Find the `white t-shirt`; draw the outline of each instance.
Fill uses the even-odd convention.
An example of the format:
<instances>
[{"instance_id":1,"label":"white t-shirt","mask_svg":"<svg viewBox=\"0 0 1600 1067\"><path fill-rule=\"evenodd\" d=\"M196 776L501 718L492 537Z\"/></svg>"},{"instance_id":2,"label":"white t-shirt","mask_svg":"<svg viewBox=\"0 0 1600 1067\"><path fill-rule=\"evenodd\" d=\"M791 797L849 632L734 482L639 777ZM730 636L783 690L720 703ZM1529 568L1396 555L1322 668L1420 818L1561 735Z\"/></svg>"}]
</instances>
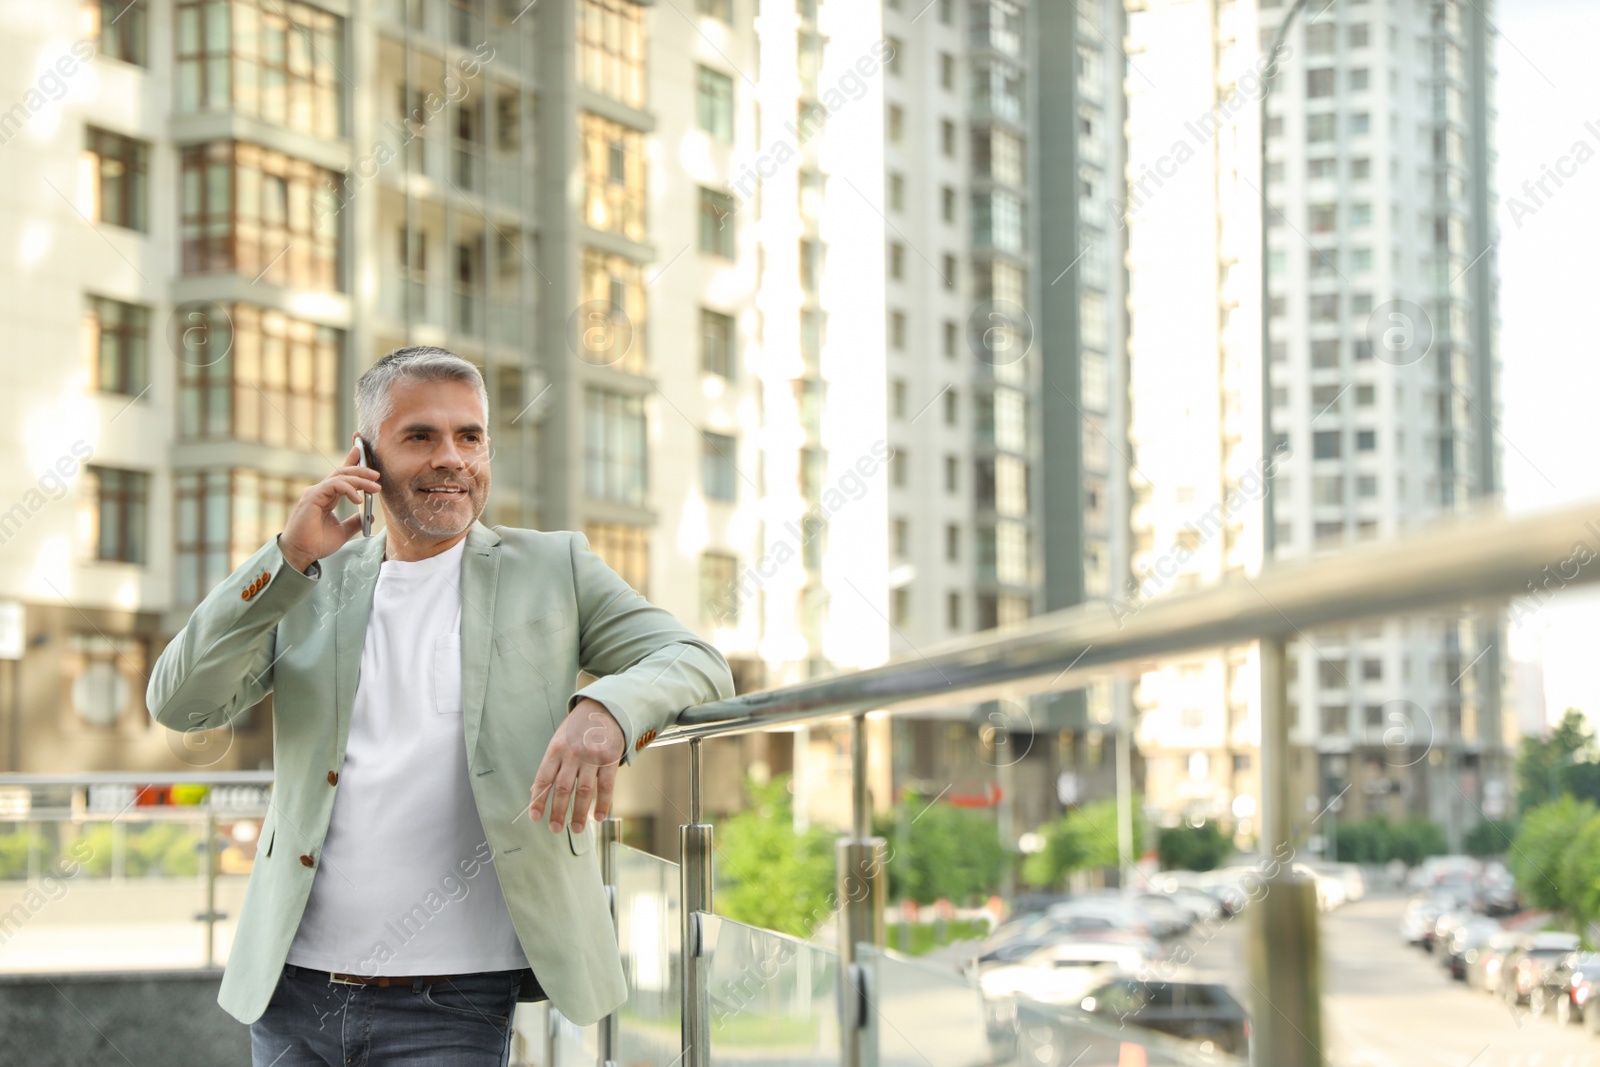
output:
<instances>
[{"instance_id":1,"label":"white t-shirt","mask_svg":"<svg viewBox=\"0 0 1600 1067\"><path fill-rule=\"evenodd\" d=\"M318 970L367 975L429 975L515 969L528 966L509 915L470 787L462 721L460 572L466 540L433 557L416 562L382 562L362 652L347 744L328 830L304 915L288 954L288 963Z\"/></svg>"}]
</instances>

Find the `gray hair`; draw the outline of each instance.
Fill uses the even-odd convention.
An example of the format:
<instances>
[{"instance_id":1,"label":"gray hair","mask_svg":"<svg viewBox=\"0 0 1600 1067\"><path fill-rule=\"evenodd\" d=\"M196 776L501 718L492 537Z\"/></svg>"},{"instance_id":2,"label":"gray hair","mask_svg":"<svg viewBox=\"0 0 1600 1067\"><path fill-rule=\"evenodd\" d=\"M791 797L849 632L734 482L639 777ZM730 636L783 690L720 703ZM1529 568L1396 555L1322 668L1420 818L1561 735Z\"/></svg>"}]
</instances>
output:
<instances>
[{"instance_id":1,"label":"gray hair","mask_svg":"<svg viewBox=\"0 0 1600 1067\"><path fill-rule=\"evenodd\" d=\"M488 412L488 398L482 373L477 366L464 358L443 348L431 346L413 346L393 350L382 357L360 377L356 385L355 398L357 432L373 449L379 427L392 411L391 387L398 381L459 381L474 387L483 406L486 419Z\"/></svg>"}]
</instances>

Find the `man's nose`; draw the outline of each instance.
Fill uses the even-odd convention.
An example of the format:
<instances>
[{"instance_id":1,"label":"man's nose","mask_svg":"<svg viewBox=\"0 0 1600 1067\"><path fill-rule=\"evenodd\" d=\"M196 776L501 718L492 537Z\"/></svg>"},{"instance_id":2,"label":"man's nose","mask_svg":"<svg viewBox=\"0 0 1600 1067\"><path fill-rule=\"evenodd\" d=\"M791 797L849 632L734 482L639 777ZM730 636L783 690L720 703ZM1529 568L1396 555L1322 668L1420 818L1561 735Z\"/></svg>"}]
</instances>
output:
<instances>
[{"instance_id":1,"label":"man's nose","mask_svg":"<svg viewBox=\"0 0 1600 1067\"><path fill-rule=\"evenodd\" d=\"M435 453L432 464L437 467L459 470L464 469L466 465L465 459L454 441L450 439L445 439Z\"/></svg>"}]
</instances>

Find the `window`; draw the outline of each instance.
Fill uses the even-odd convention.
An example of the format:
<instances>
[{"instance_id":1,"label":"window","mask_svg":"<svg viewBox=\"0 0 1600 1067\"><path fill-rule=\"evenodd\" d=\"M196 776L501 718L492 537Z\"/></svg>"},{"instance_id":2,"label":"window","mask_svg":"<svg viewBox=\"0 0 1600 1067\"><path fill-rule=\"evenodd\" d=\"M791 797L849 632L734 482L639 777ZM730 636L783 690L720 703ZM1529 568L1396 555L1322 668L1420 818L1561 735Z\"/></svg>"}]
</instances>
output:
<instances>
[{"instance_id":1,"label":"window","mask_svg":"<svg viewBox=\"0 0 1600 1067\"><path fill-rule=\"evenodd\" d=\"M948 53L940 53L940 87L947 90L954 90L956 74L956 61L954 56Z\"/></svg>"},{"instance_id":2,"label":"window","mask_svg":"<svg viewBox=\"0 0 1600 1067\"><path fill-rule=\"evenodd\" d=\"M957 592L948 592L946 598L946 623L948 629L955 630L961 628L961 595Z\"/></svg>"},{"instance_id":3,"label":"window","mask_svg":"<svg viewBox=\"0 0 1600 1067\"><path fill-rule=\"evenodd\" d=\"M1366 226L1371 224L1372 210L1370 202L1357 202L1351 204L1350 213L1350 222L1352 226Z\"/></svg>"},{"instance_id":4,"label":"window","mask_svg":"<svg viewBox=\"0 0 1600 1067\"><path fill-rule=\"evenodd\" d=\"M141 3L131 4L124 0L88 0L82 7L88 23L84 37L97 40L98 54L139 66L148 66L148 5Z\"/></svg>"},{"instance_id":5,"label":"window","mask_svg":"<svg viewBox=\"0 0 1600 1067\"><path fill-rule=\"evenodd\" d=\"M736 484L738 476L735 460L737 452L737 441L733 436L702 431L702 474L703 490L707 498L722 501L735 501L737 494Z\"/></svg>"},{"instance_id":6,"label":"window","mask_svg":"<svg viewBox=\"0 0 1600 1067\"><path fill-rule=\"evenodd\" d=\"M106 467L90 466L88 470L95 484L94 537L96 548L95 559L140 564L145 562L149 482L148 473Z\"/></svg>"},{"instance_id":7,"label":"window","mask_svg":"<svg viewBox=\"0 0 1600 1067\"><path fill-rule=\"evenodd\" d=\"M891 481L894 486L903 488L908 485L908 460L904 449L896 447L890 459Z\"/></svg>"},{"instance_id":8,"label":"window","mask_svg":"<svg viewBox=\"0 0 1600 1067\"><path fill-rule=\"evenodd\" d=\"M901 378L894 378L890 384L890 410L893 417L904 418L907 410L907 382Z\"/></svg>"},{"instance_id":9,"label":"window","mask_svg":"<svg viewBox=\"0 0 1600 1067\"><path fill-rule=\"evenodd\" d=\"M586 494L592 498L640 507L644 506L647 481L646 425L642 398L593 388L585 390L584 451L584 482Z\"/></svg>"},{"instance_id":10,"label":"window","mask_svg":"<svg viewBox=\"0 0 1600 1067\"><path fill-rule=\"evenodd\" d=\"M296 479L273 476L245 469L179 472L175 477L177 601L186 606L197 602L280 531L308 482Z\"/></svg>"},{"instance_id":11,"label":"window","mask_svg":"<svg viewBox=\"0 0 1600 1067\"><path fill-rule=\"evenodd\" d=\"M150 313L148 308L96 296L87 296L85 318L94 377L94 387L99 391L134 396L140 395L149 385L149 347Z\"/></svg>"},{"instance_id":12,"label":"window","mask_svg":"<svg viewBox=\"0 0 1600 1067\"><path fill-rule=\"evenodd\" d=\"M973 195L971 229L973 243L980 247L990 247L1019 256L1024 250L1024 210L1021 198L1008 190L993 189Z\"/></svg>"},{"instance_id":13,"label":"window","mask_svg":"<svg viewBox=\"0 0 1600 1067\"><path fill-rule=\"evenodd\" d=\"M1316 322L1337 322L1339 312L1339 299L1338 294L1315 294L1310 297L1310 303L1311 321Z\"/></svg>"},{"instance_id":14,"label":"window","mask_svg":"<svg viewBox=\"0 0 1600 1067\"><path fill-rule=\"evenodd\" d=\"M1336 27L1331 21L1314 23L1306 27L1305 32L1306 49L1310 55L1323 55L1332 54L1334 48Z\"/></svg>"},{"instance_id":15,"label":"window","mask_svg":"<svg viewBox=\"0 0 1600 1067\"><path fill-rule=\"evenodd\" d=\"M1360 247L1352 250L1349 263L1350 270L1358 272L1371 271L1373 264L1373 255L1371 247Z\"/></svg>"},{"instance_id":16,"label":"window","mask_svg":"<svg viewBox=\"0 0 1600 1067\"><path fill-rule=\"evenodd\" d=\"M1316 143L1332 141L1335 135L1335 116L1331 113L1310 114L1306 118L1307 139L1308 143Z\"/></svg>"},{"instance_id":17,"label":"window","mask_svg":"<svg viewBox=\"0 0 1600 1067\"><path fill-rule=\"evenodd\" d=\"M721 627L735 627L738 623L740 592L738 578L738 562L735 556L721 552L708 551L701 554L699 572L700 585L701 623Z\"/></svg>"},{"instance_id":18,"label":"window","mask_svg":"<svg viewBox=\"0 0 1600 1067\"><path fill-rule=\"evenodd\" d=\"M591 548L613 570L617 572L633 589L643 595L647 595L649 570L648 527L619 523L588 523L583 530Z\"/></svg>"},{"instance_id":19,"label":"window","mask_svg":"<svg viewBox=\"0 0 1600 1067\"><path fill-rule=\"evenodd\" d=\"M956 190L950 186L944 186L941 191L941 216L944 222L954 223L956 219L956 209L957 197Z\"/></svg>"},{"instance_id":20,"label":"window","mask_svg":"<svg viewBox=\"0 0 1600 1067\"><path fill-rule=\"evenodd\" d=\"M887 107L886 128L886 137L889 142L897 144L902 143L904 139L904 109L898 105L892 104Z\"/></svg>"},{"instance_id":21,"label":"window","mask_svg":"<svg viewBox=\"0 0 1600 1067\"><path fill-rule=\"evenodd\" d=\"M1350 115L1348 127L1351 134L1359 135L1370 132L1370 113L1364 112L1357 112Z\"/></svg>"},{"instance_id":22,"label":"window","mask_svg":"<svg viewBox=\"0 0 1600 1067\"><path fill-rule=\"evenodd\" d=\"M1370 80L1370 71L1366 68L1358 68L1350 71L1348 75L1348 83L1350 91L1362 91L1369 88Z\"/></svg>"},{"instance_id":23,"label":"window","mask_svg":"<svg viewBox=\"0 0 1600 1067\"><path fill-rule=\"evenodd\" d=\"M1342 475L1318 475L1313 478L1313 491L1314 503L1320 505L1342 505L1344 501L1344 480Z\"/></svg>"},{"instance_id":24,"label":"window","mask_svg":"<svg viewBox=\"0 0 1600 1067\"><path fill-rule=\"evenodd\" d=\"M700 65L697 69L697 120L699 129L709 133L717 140L727 143L733 142L733 81L729 76Z\"/></svg>"},{"instance_id":25,"label":"window","mask_svg":"<svg viewBox=\"0 0 1600 1067\"><path fill-rule=\"evenodd\" d=\"M1318 431L1313 434L1313 455L1315 459L1328 459L1339 458L1341 454L1341 443L1342 435L1340 431Z\"/></svg>"},{"instance_id":26,"label":"window","mask_svg":"<svg viewBox=\"0 0 1600 1067\"><path fill-rule=\"evenodd\" d=\"M584 163L584 221L594 229L621 235L642 242L646 237L645 195L646 183L643 137L638 131L589 112L579 112L579 127Z\"/></svg>"},{"instance_id":27,"label":"window","mask_svg":"<svg viewBox=\"0 0 1600 1067\"><path fill-rule=\"evenodd\" d=\"M979 117L995 117L1019 126L1023 120L1024 85L1020 69L1005 61L977 60L972 65L971 101L975 112Z\"/></svg>"},{"instance_id":28,"label":"window","mask_svg":"<svg viewBox=\"0 0 1600 1067\"><path fill-rule=\"evenodd\" d=\"M1307 178L1312 179L1328 179L1337 177L1337 160L1332 158L1314 158L1307 161Z\"/></svg>"},{"instance_id":29,"label":"window","mask_svg":"<svg viewBox=\"0 0 1600 1067\"><path fill-rule=\"evenodd\" d=\"M958 269L956 256L946 253L942 258L942 272L945 288L954 290L957 286L957 279Z\"/></svg>"},{"instance_id":30,"label":"window","mask_svg":"<svg viewBox=\"0 0 1600 1067\"><path fill-rule=\"evenodd\" d=\"M1314 417L1323 414L1337 404L1344 394L1348 387L1335 384L1315 385L1311 391L1311 405L1314 413Z\"/></svg>"},{"instance_id":31,"label":"window","mask_svg":"<svg viewBox=\"0 0 1600 1067\"><path fill-rule=\"evenodd\" d=\"M960 459L957 455L950 454L945 457L945 469L944 478L945 490L950 493L956 493L959 489L959 481Z\"/></svg>"},{"instance_id":32,"label":"window","mask_svg":"<svg viewBox=\"0 0 1600 1067\"><path fill-rule=\"evenodd\" d=\"M704 308L701 311L701 363L703 372L731 380L735 380L735 332L734 321L730 316Z\"/></svg>"},{"instance_id":33,"label":"window","mask_svg":"<svg viewBox=\"0 0 1600 1067\"><path fill-rule=\"evenodd\" d=\"M954 18L953 12L954 6L954 0L939 0L939 9L938 16L940 24L949 25L953 24Z\"/></svg>"},{"instance_id":34,"label":"window","mask_svg":"<svg viewBox=\"0 0 1600 1067\"><path fill-rule=\"evenodd\" d=\"M143 232L148 232L148 146L143 142L92 127L86 129L85 162L93 177L91 189L94 200L89 214L91 219Z\"/></svg>"},{"instance_id":35,"label":"window","mask_svg":"<svg viewBox=\"0 0 1600 1067\"><path fill-rule=\"evenodd\" d=\"M953 359L957 356L959 328L956 323L947 320L943 325L943 351L946 358Z\"/></svg>"},{"instance_id":36,"label":"window","mask_svg":"<svg viewBox=\"0 0 1600 1067\"><path fill-rule=\"evenodd\" d=\"M888 249L888 276L893 279L903 279L904 275L905 246L898 242L890 242Z\"/></svg>"},{"instance_id":37,"label":"window","mask_svg":"<svg viewBox=\"0 0 1600 1067\"><path fill-rule=\"evenodd\" d=\"M905 196L905 182L904 175L898 172L889 172L887 184L887 198L889 210L899 212L904 210Z\"/></svg>"},{"instance_id":38,"label":"window","mask_svg":"<svg viewBox=\"0 0 1600 1067\"><path fill-rule=\"evenodd\" d=\"M807 362L814 365L820 360L820 350L824 341L825 329L825 314L810 308L800 311L800 341L802 357Z\"/></svg>"},{"instance_id":39,"label":"window","mask_svg":"<svg viewBox=\"0 0 1600 1067\"><path fill-rule=\"evenodd\" d=\"M646 101L645 57L646 53L642 6L630 0L578 0L576 15L578 46L578 80L585 87L634 107L643 108Z\"/></svg>"},{"instance_id":40,"label":"window","mask_svg":"<svg viewBox=\"0 0 1600 1067\"><path fill-rule=\"evenodd\" d=\"M69 634L62 660L68 682L64 689L72 715L68 730L81 734L90 732L117 736L140 735L148 732L152 721L142 699L150 649L143 639L97 633ZM233 729L243 728L250 714L247 710L242 718L233 719Z\"/></svg>"},{"instance_id":41,"label":"window","mask_svg":"<svg viewBox=\"0 0 1600 1067\"><path fill-rule=\"evenodd\" d=\"M1350 48L1357 48L1368 47L1370 40L1370 26L1365 23L1358 23L1348 26L1347 31L1347 43Z\"/></svg>"},{"instance_id":42,"label":"window","mask_svg":"<svg viewBox=\"0 0 1600 1067\"><path fill-rule=\"evenodd\" d=\"M954 425L958 424L959 404L959 393L953 385L947 387L944 392L944 418L947 425Z\"/></svg>"},{"instance_id":43,"label":"window","mask_svg":"<svg viewBox=\"0 0 1600 1067\"><path fill-rule=\"evenodd\" d=\"M1316 522L1313 529L1314 543L1320 546L1335 544L1342 540L1345 528L1343 521Z\"/></svg>"},{"instance_id":44,"label":"window","mask_svg":"<svg viewBox=\"0 0 1600 1067\"><path fill-rule=\"evenodd\" d=\"M887 73L892 76L900 76L903 72L901 57L905 46L903 41L897 37L889 36L885 41L884 67Z\"/></svg>"},{"instance_id":45,"label":"window","mask_svg":"<svg viewBox=\"0 0 1600 1067\"><path fill-rule=\"evenodd\" d=\"M1357 451L1374 451L1376 448L1376 430L1359 430L1356 434L1356 447Z\"/></svg>"},{"instance_id":46,"label":"window","mask_svg":"<svg viewBox=\"0 0 1600 1067\"><path fill-rule=\"evenodd\" d=\"M820 501L826 476L827 454L825 450L808 446L799 451L798 484L802 497L810 502Z\"/></svg>"},{"instance_id":47,"label":"window","mask_svg":"<svg viewBox=\"0 0 1600 1067\"><path fill-rule=\"evenodd\" d=\"M725 23L732 23L732 0L696 0L696 13L714 18Z\"/></svg>"},{"instance_id":48,"label":"window","mask_svg":"<svg viewBox=\"0 0 1600 1067\"><path fill-rule=\"evenodd\" d=\"M891 601L891 624L896 627L904 626L909 622L911 610L910 590L906 585L890 589Z\"/></svg>"},{"instance_id":49,"label":"window","mask_svg":"<svg viewBox=\"0 0 1600 1067\"><path fill-rule=\"evenodd\" d=\"M889 318L889 341L890 347L896 350L904 350L906 346L907 318L903 311L891 311Z\"/></svg>"},{"instance_id":50,"label":"window","mask_svg":"<svg viewBox=\"0 0 1600 1067\"><path fill-rule=\"evenodd\" d=\"M819 288L827 249L823 242L807 238L799 241L799 258L800 280L802 290L807 293L816 293Z\"/></svg>"},{"instance_id":51,"label":"window","mask_svg":"<svg viewBox=\"0 0 1600 1067\"><path fill-rule=\"evenodd\" d=\"M945 157L952 158L956 155L956 128L955 123L949 120L941 120L941 152Z\"/></svg>"},{"instance_id":52,"label":"window","mask_svg":"<svg viewBox=\"0 0 1600 1067\"><path fill-rule=\"evenodd\" d=\"M581 308L586 318L574 327L577 331L576 354L586 362L631 373L643 373L647 361L646 330L647 319L646 292L641 264L626 257L591 248L582 248L580 286Z\"/></svg>"},{"instance_id":53,"label":"window","mask_svg":"<svg viewBox=\"0 0 1600 1067\"><path fill-rule=\"evenodd\" d=\"M231 4L187 0L177 6L176 61L177 111L232 111L318 137L333 138L343 134L342 76L336 66L344 61L344 19L307 4L272 0L238 0Z\"/></svg>"},{"instance_id":54,"label":"window","mask_svg":"<svg viewBox=\"0 0 1600 1067\"><path fill-rule=\"evenodd\" d=\"M825 383L813 378L792 379L792 386L802 427L813 437L820 436L825 393Z\"/></svg>"},{"instance_id":55,"label":"window","mask_svg":"<svg viewBox=\"0 0 1600 1067\"><path fill-rule=\"evenodd\" d=\"M897 517L892 520L891 533L893 555L898 559L903 559L908 557L910 553L909 538L909 523L907 519L901 517Z\"/></svg>"},{"instance_id":56,"label":"window","mask_svg":"<svg viewBox=\"0 0 1600 1067\"><path fill-rule=\"evenodd\" d=\"M1343 735L1348 733L1349 725L1348 707L1343 705L1327 706L1321 708L1322 724L1322 734L1327 735Z\"/></svg>"},{"instance_id":57,"label":"window","mask_svg":"<svg viewBox=\"0 0 1600 1067\"><path fill-rule=\"evenodd\" d=\"M1340 659L1320 659L1317 664L1318 670L1317 682L1320 688L1329 689L1339 689L1347 686L1347 661Z\"/></svg>"},{"instance_id":58,"label":"window","mask_svg":"<svg viewBox=\"0 0 1600 1067\"><path fill-rule=\"evenodd\" d=\"M1383 661L1378 658L1363 658L1361 662L1361 672L1363 681L1381 681L1383 677Z\"/></svg>"},{"instance_id":59,"label":"window","mask_svg":"<svg viewBox=\"0 0 1600 1067\"><path fill-rule=\"evenodd\" d=\"M1361 384L1356 386L1356 404L1361 407L1372 406L1375 404L1375 387L1370 384Z\"/></svg>"},{"instance_id":60,"label":"window","mask_svg":"<svg viewBox=\"0 0 1600 1067\"><path fill-rule=\"evenodd\" d=\"M1330 67L1308 70L1306 74L1306 96L1311 98L1330 97L1334 95L1335 87L1335 70Z\"/></svg>"},{"instance_id":61,"label":"window","mask_svg":"<svg viewBox=\"0 0 1600 1067\"><path fill-rule=\"evenodd\" d=\"M701 186L700 193L700 251L732 260L735 254L734 229L729 220L735 209L733 198L729 195Z\"/></svg>"},{"instance_id":62,"label":"window","mask_svg":"<svg viewBox=\"0 0 1600 1067\"><path fill-rule=\"evenodd\" d=\"M185 274L231 272L279 286L336 291L341 288L339 277L339 175L314 164L248 143L223 141L190 146L180 151L182 269Z\"/></svg>"},{"instance_id":63,"label":"window","mask_svg":"<svg viewBox=\"0 0 1600 1067\"><path fill-rule=\"evenodd\" d=\"M1015 135L1003 130L991 128L972 131L971 139L973 173L979 177L988 177L999 183L1021 187L1024 183L1024 148L1022 140Z\"/></svg>"},{"instance_id":64,"label":"window","mask_svg":"<svg viewBox=\"0 0 1600 1067\"><path fill-rule=\"evenodd\" d=\"M1308 207L1308 224L1312 233L1327 233L1335 230L1337 215L1337 206L1333 204L1313 204Z\"/></svg>"},{"instance_id":65,"label":"window","mask_svg":"<svg viewBox=\"0 0 1600 1067\"><path fill-rule=\"evenodd\" d=\"M179 438L190 440L234 439L309 452L336 451L338 378L343 338L340 331L252 305L234 304L216 316L210 303L176 310L186 348L179 357Z\"/></svg>"}]
</instances>

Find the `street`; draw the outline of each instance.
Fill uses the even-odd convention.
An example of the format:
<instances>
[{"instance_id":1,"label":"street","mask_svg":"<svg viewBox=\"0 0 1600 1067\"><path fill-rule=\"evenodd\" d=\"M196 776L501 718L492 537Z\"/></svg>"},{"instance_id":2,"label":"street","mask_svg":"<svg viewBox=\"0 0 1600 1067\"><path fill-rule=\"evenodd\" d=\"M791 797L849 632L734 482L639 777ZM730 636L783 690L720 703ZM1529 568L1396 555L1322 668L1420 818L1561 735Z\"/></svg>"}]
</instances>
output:
<instances>
[{"instance_id":1,"label":"street","mask_svg":"<svg viewBox=\"0 0 1600 1067\"><path fill-rule=\"evenodd\" d=\"M1322 950L1325 961L1325 1030L1331 1067L1589 1067L1600 1064L1600 1040L1579 1026L1559 1027L1552 1017L1532 1018L1522 1008L1514 1015L1501 1001L1451 980L1435 957L1401 942L1398 923L1407 898L1399 894L1384 894L1342 907L1322 917ZM1250 1006L1253 996L1247 980L1244 937L1251 917L1246 912L1197 952L1195 969L1228 985L1243 1003Z\"/></svg>"}]
</instances>

